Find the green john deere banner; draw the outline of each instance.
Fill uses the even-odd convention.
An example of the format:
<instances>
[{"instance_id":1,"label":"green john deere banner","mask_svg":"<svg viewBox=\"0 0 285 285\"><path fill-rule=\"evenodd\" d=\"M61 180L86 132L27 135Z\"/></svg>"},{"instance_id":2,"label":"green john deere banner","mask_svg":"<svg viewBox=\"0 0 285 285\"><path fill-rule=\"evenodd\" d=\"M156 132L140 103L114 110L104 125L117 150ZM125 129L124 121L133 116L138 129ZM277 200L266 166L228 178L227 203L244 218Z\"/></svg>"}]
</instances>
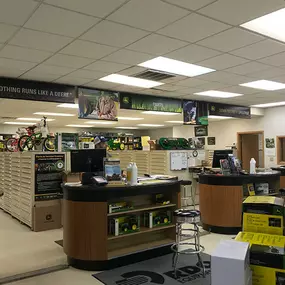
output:
<instances>
[{"instance_id":1,"label":"green john deere banner","mask_svg":"<svg viewBox=\"0 0 285 285\"><path fill-rule=\"evenodd\" d=\"M215 103L209 103L209 115L221 116L232 117L248 119L252 118L251 117L251 112L250 107L240 106L223 104Z\"/></svg>"},{"instance_id":2,"label":"green john deere banner","mask_svg":"<svg viewBox=\"0 0 285 285\"><path fill-rule=\"evenodd\" d=\"M144 95L128 93L120 93L120 108L123 109L144 110L145 111L159 111L166 112L181 113L182 111L182 104L181 100L177 99L173 99L148 95Z\"/></svg>"}]
</instances>

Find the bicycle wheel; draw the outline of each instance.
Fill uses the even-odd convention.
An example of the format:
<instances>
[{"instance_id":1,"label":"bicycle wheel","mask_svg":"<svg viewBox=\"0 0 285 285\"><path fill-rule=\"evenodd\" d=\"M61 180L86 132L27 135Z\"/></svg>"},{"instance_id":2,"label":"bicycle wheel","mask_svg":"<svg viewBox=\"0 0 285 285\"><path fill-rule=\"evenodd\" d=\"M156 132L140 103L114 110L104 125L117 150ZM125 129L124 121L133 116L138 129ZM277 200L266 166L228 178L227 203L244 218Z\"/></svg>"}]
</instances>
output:
<instances>
[{"instance_id":1,"label":"bicycle wheel","mask_svg":"<svg viewBox=\"0 0 285 285\"><path fill-rule=\"evenodd\" d=\"M15 138L9 138L6 142L5 144L6 148L9 152L16 152L18 149L18 140Z\"/></svg>"},{"instance_id":2,"label":"bicycle wheel","mask_svg":"<svg viewBox=\"0 0 285 285\"><path fill-rule=\"evenodd\" d=\"M29 149L27 145L28 138L29 139L31 138L27 135L24 135L20 137L18 141L18 149L21 151L27 150Z\"/></svg>"},{"instance_id":3,"label":"bicycle wheel","mask_svg":"<svg viewBox=\"0 0 285 285\"><path fill-rule=\"evenodd\" d=\"M55 138L51 137L49 137L45 139L43 144L44 150L45 151L55 151Z\"/></svg>"}]
</instances>

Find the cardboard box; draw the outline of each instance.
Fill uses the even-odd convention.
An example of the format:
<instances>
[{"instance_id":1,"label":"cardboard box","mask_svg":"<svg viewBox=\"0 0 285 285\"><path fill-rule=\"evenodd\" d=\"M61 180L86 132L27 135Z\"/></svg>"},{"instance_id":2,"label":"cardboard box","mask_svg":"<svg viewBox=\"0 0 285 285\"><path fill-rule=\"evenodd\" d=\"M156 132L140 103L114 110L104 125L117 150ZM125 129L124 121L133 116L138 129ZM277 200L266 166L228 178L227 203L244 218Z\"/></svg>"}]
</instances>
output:
<instances>
[{"instance_id":1,"label":"cardboard box","mask_svg":"<svg viewBox=\"0 0 285 285\"><path fill-rule=\"evenodd\" d=\"M68 183L76 183L81 182L81 173L68 173L64 172L63 177L63 182Z\"/></svg>"},{"instance_id":2,"label":"cardboard box","mask_svg":"<svg viewBox=\"0 0 285 285\"><path fill-rule=\"evenodd\" d=\"M284 199L280 198L265 196L249 196L243 203L243 232L249 232L264 233L276 235L283 235L284 219Z\"/></svg>"},{"instance_id":3,"label":"cardboard box","mask_svg":"<svg viewBox=\"0 0 285 285\"><path fill-rule=\"evenodd\" d=\"M252 270L253 274L253 285L285 285L285 262L284 264L285 256L284 248L285 246L285 237L283 236L255 233L248 233L240 232L234 240L241 241L245 241L249 242L251 246L250 251L250 266Z\"/></svg>"},{"instance_id":4,"label":"cardboard box","mask_svg":"<svg viewBox=\"0 0 285 285\"><path fill-rule=\"evenodd\" d=\"M33 230L36 232L48 230L61 228L62 226L61 215L61 204L60 200L52 200L50 201L44 201L36 202L36 203L33 209Z\"/></svg>"},{"instance_id":5,"label":"cardboard box","mask_svg":"<svg viewBox=\"0 0 285 285\"><path fill-rule=\"evenodd\" d=\"M222 240L217 247L211 256L211 285L246 285L251 284L251 271L249 265L249 243L245 242L241 242L230 240Z\"/></svg>"}]
</instances>

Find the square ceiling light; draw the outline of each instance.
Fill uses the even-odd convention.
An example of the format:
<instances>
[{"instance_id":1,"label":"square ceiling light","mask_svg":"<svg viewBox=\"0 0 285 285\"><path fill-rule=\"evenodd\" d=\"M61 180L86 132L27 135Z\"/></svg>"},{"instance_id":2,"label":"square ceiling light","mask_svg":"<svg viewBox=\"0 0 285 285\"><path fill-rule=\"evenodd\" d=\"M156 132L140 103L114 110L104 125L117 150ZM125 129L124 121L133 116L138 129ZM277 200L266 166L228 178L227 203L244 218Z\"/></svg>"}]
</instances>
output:
<instances>
[{"instance_id":1,"label":"square ceiling light","mask_svg":"<svg viewBox=\"0 0 285 285\"><path fill-rule=\"evenodd\" d=\"M169 112L157 111L143 111L142 113L146 114L155 115L168 115L166 116L171 115L169 116L174 115L179 115L180 113Z\"/></svg>"},{"instance_id":2,"label":"square ceiling light","mask_svg":"<svg viewBox=\"0 0 285 285\"><path fill-rule=\"evenodd\" d=\"M264 90L273 91L283 89L285 89L285 84L278 82L271 81L267 80L257 80L259 81L255 81L242 84L238 84L241 86L247 87Z\"/></svg>"},{"instance_id":3,"label":"square ceiling light","mask_svg":"<svg viewBox=\"0 0 285 285\"><path fill-rule=\"evenodd\" d=\"M41 118L17 118L17 120L24 121L30 121L28 122L33 121L38 121L39 122L43 119ZM49 121L53 121L56 119L46 119L46 121L51 122Z\"/></svg>"},{"instance_id":4,"label":"square ceiling light","mask_svg":"<svg viewBox=\"0 0 285 285\"><path fill-rule=\"evenodd\" d=\"M220 116L213 115L209 115L208 118L211 119L219 119L217 120L224 119L232 119L232 117Z\"/></svg>"},{"instance_id":5,"label":"square ceiling light","mask_svg":"<svg viewBox=\"0 0 285 285\"><path fill-rule=\"evenodd\" d=\"M78 104L64 103L62 104L57 105L57 107L65 108L78 109L79 105Z\"/></svg>"},{"instance_id":6,"label":"square ceiling light","mask_svg":"<svg viewBox=\"0 0 285 285\"><path fill-rule=\"evenodd\" d=\"M144 120L144 118L134 117L118 117L118 120L127 120L131 121Z\"/></svg>"},{"instance_id":7,"label":"square ceiling light","mask_svg":"<svg viewBox=\"0 0 285 285\"><path fill-rule=\"evenodd\" d=\"M285 105L285 101L281 101L283 102L278 102L268 103L253 105L250 107L265 108L280 106L284 106Z\"/></svg>"},{"instance_id":8,"label":"square ceiling light","mask_svg":"<svg viewBox=\"0 0 285 285\"><path fill-rule=\"evenodd\" d=\"M140 129L137 127L115 127L115 129Z\"/></svg>"},{"instance_id":9,"label":"square ceiling light","mask_svg":"<svg viewBox=\"0 0 285 285\"><path fill-rule=\"evenodd\" d=\"M134 77L117 74L113 74L109 75L99 79L99 80L109 82L121 84L138 87L145 88L151 88L159 86L164 84L165 83L155 81L138 78Z\"/></svg>"},{"instance_id":10,"label":"square ceiling light","mask_svg":"<svg viewBox=\"0 0 285 285\"><path fill-rule=\"evenodd\" d=\"M136 126L149 127L162 127L165 125L153 124L139 124Z\"/></svg>"},{"instance_id":11,"label":"square ceiling light","mask_svg":"<svg viewBox=\"0 0 285 285\"><path fill-rule=\"evenodd\" d=\"M197 65L184 62L164 57L157 57L155 58L147 61L140 64L139 65L139 66L151 69L167 72L173 74L181 75L185 76L192 77L212 72L216 71L215 70Z\"/></svg>"},{"instance_id":12,"label":"square ceiling light","mask_svg":"<svg viewBox=\"0 0 285 285\"><path fill-rule=\"evenodd\" d=\"M96 120L93 120L85 122L85 124L93 124L93 125L97 124L108 125L115 124L118 122L116 121L104 121Z\"/></svg>"},{"instance_id":13,"label":"square ceiling light","mask_svg":"<svg viewBox=\"0 0 285 285\"><path fill-rule=\"evenodd\" d=\"M285 21L285 8L284 8L268 14L245 23L240 26L250 30L275 39L285 42L285 35L284 31Z\"/></svg>"},{"instance_id":14,"label":"square ceiling light","mask_svg":"<svg viewBox=\"0 0 285 285\"><path fill-rule=\"evenodd\" d=\"M44 115L49 116L49 115L52 116L57 116L68 117L75 116L74 114L60 113L44 112L37 112L33 114L37 115L41 115L46 116Z\"/></svg>"},{"instance_id":15,"label":"square ceiling light","mask_svg":"<svg viewBox=\"0 0 285 285\"><path fill-rule=\"evenodd\" d=\"M230 98L234 97L243 96L243 94L227 92L212 90L208 90L210 91L206 91L195 93L193 94L198 95L199 95L211 97L222 98Z\"/></svg>"}]
</instances>

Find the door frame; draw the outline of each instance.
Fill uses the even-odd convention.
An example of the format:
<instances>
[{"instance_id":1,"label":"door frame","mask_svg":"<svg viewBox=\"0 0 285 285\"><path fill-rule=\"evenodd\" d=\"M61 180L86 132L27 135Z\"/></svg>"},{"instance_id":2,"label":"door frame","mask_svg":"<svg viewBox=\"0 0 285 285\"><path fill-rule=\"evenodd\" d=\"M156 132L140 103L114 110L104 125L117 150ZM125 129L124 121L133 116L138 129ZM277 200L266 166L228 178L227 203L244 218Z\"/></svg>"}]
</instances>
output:
<instances>
[{"instance_id":1,"label":"door frame","mask_svg":"<svg viewBox=\"0 0 285 285\"><path fill-rule=\"evenodd\" d=\"M264 168L265 164L265 158L264 145L265 147L264 138L264 131L250 131L246 132L237 132L237 156L241 161L241 139L242 135L257 135L261 134L262 136L262 147L263 165Z\"/></svg>"},{"instance_id":2,"label":"door frame","mask_svg":"<svg viewBox=\"0 0 285 285\"><path fill-rule=\"evenodd\" d=\"M285 139L285 136L276 136L276 150L277 148L276 152L277 150L276 156L277 154L277 164L280 165L284 165L285 163L285 161L282 161L281 158L281 144L280 139Z\"/></svg>"}]
</instances>

